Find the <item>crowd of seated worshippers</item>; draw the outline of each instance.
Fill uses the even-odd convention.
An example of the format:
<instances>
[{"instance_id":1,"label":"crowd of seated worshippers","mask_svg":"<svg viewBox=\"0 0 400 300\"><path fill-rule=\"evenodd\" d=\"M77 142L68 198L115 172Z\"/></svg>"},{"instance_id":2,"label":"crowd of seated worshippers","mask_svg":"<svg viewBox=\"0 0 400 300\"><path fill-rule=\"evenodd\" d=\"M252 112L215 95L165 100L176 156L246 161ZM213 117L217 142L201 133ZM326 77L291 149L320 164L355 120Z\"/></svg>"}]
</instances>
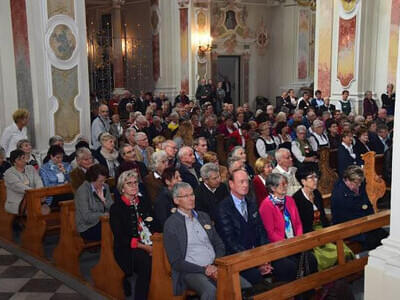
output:
<instances>
[{"instance_id":1,"label":"crowd of seated worshippers","mask_svg":"<svg viewBox=\"0 0 400 300\"><path fill-rule=\"evenodd\" d=\"M119 113L109 117L110 106L105 102L98 107L98 114L92 119L91 140L82 137L76 142L75 151L69 155L64 151L64 139L59 136L50 137L47 155L43 158L32 150L32 145L27 135L29 112L19 108L13 115L13 123L2 132L0 142L0 179L4 178L7 194L4 210L19 216L26 215L25 192L30 189L70 183L74 194L43 199L42 214L48 214L60 201L75 198L77 230L85 240L101 240L99 216L109 214L115 241L115 257L125 274L124 289L126 295L135 294L136 299L146 299L149 286L152 247L151 236L154 232L165 232L165 248L174 273L174 292L178 295L187 287L208 299L214 299L217 274L214 262L215 258L299 235L331 225L325 214L321 193L317 190L319 151L323 147L334 150L339 178L332 191L332 223L336 224L373 213L366 191L361 155L369 151L385 155L384 177L390 186L393 130L393 86L389 85L387 94L382 95L383 107L379 106L368 90L364 102L365 111L356 116L348 91L343 91L342 98L336 108L320 91L316 91L314 100L307 91L300 100L296 98L294 90L290 90L277 97L277 105L253 112L247 104L235 108L221 82L215 90L210 82L204 82L197 95L201 105L186 96L182 90L173 103L164 95L157 97L143 92L139 97L131 96L120 100ZM241 272L242 287L263 283L265 275L270 274L280 281L295 280L299 257L295 255ZM377 230L353 238L366 249L374 249L385 235L385 231ZM324 268L326 261L323 252L309 256L313 271ZM253 140L255 158L250 159L247 151L249 140ZM116 186L107 186L106 178L113 178ZM181 241L180 231L186 228L187 238ZM217 135L222 135L223 145L218 145ZM138 283L134 284L132 279L136 273ZM221 149L225 157L222 164Z\"/></svg>"}]
</instances>

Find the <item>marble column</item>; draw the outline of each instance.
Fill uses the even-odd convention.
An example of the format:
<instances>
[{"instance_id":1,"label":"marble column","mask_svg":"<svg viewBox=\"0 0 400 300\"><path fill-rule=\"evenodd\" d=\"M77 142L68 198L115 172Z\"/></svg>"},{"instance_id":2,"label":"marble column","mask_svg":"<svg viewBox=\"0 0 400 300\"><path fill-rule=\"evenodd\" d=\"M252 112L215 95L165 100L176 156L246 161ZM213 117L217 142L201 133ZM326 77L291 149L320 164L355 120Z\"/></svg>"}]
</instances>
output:
<instances>
[{"instance_id":1,"label":"marble column","mask_svg":"<svg viewBox=\"0 0 400 300\"><path fill-rule=\"evenodd\" d=\"M122 30L121 11L121 7L125 2L125 0L113 0L112 5L112 26L113 48L113 65L114 87L114 94L121 94L125 91L124 86L123 58L122 47Z\"/></svg>"},{"instance_id":2,"label":"marble column","mask_svg":"<svg viewBox=\"0 0 400 300\"><path fill-rule=\"evenodd\" d=\"M74 150L74 146L78 137L87 137L90 141L90 122L89 91L86 28L85 3L80 0L39 0L35 1L26 1L26 8L28 29L29 51L31 66L31 71L33 102L33 112L35 116L35 138L37 149L42 155L47 152L49 136L61 135L65 141L65 148L67 152Z\"/></svg>"},{"instance_id":3,"label":"marble column","mask_svg":"<svg viewBox=\"0 0 400 300\"><path fill-rule=\"evenodd\" d=\"M154 66L155 94L164 93L172 101L179 92L180 88L180 70L179 49L180 45L179 30L179 11L177 1L158 1L152 0L151 13L153 41L153 45L158 46L155 53L159 56L152 61L156 63Z\"/></svg>"},{"instance_id":4,"label":"marble column","mask_svg":"<svg viewBox=\"0 0 400 300\"><path fill-rule=\"evenodd\" d=\"M400 181L400 169L395 168L400 162L400 156L394 154L400 153L400 101L396 101L395 109L397 117L394 120L394 138L393 149L391 197L390 236L382 242L383 245L370 252L370 256L365 271L365 300L370 300L383 299L392 300L399 299L400 291L400 203L399 199L400 195L400 186L396 184ZM397 62L397 67L396 94L400 96L400 55Z\"/></svg>"}]
</instances>

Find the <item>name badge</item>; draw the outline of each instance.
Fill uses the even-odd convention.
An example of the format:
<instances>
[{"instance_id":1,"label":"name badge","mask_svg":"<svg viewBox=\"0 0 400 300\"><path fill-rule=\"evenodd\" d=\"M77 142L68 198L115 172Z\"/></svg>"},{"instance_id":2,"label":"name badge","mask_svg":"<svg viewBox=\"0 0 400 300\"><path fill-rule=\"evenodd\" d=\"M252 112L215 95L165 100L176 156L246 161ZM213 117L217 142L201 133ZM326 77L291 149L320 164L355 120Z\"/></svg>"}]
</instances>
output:
<instances>
[{"instance_id":1,"label":"name badge","mask_svg":"<svg viewBox=\"0 0 400 300\"><path fill-rule=\"evenodd\" d=\"M362 209L365 210L369 209L368 208L368 206L369 205L366 204L362 205Z\"/></svg>"},{"instance_id":2,"label":"name badge","mask_svg":"<svg viewBox=\"0 0 400 300\"><path fill-rule=\"evenodd\" d=\"M65 179L65 177L63 173L57 173L56 175L58 182L59 183L63 183Z\"/></svg>"}]
</instances>

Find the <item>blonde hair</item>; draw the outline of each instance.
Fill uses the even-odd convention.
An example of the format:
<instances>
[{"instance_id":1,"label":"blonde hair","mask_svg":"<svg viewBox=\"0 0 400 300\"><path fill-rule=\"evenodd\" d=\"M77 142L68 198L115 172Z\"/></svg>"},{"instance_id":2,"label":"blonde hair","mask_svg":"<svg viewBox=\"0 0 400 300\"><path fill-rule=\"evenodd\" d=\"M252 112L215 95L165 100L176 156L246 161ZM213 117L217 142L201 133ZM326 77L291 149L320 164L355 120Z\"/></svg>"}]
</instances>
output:
<instances>
[{"instance_id":1,"label":"blonde hair","mask_svg":"<svg viewBox=\"0 0 400 300\"><path fill-rule=\"evenodd\" d=\"M175 137L181 137L184 143L184 145L189 146L191 147L193 144L193 139L194 129L192 124L191 121L183 121L179 126L176 134Z\"/></svg>"},{"instance_id":2,"label":"blonde hair","mask_svg":"<svg viewBox=\"0 0 400 300\"><path fill-rule=\"evenodd\" d=\"M271 164L273 160L271 156L267 155L266 157L261 157L257 159L254 165L254 168L257 174L262 174L266 165L269 164Z\"/></svg>"},{"instance_id":3,"label":"blonde hair","mask_svg":"<svg viewBox=\"0 0 400 300\"><path fill-rule=\"evenodd\" d=\"M158 149L162 149L161 144L165 142L166 140L167 139L163 136L159 135L159 136L154 137L152 141L155 148L159 145Z\"/></svg>"},{"instance_id":4,"label":"blonde hair","mask_svg":"<svg viewBox=\"0 0 400 300\"><path fill-rule=\"evenodd\" d=\"M214 157L217 161L218 159L217 153L210 151L206 151L208 152L204 153L203 158L204 163L214 162L215 160L214 161Z\"/></svg>"},{"instance_id":5,"label":"blonde hair","mask_svg":"<svg viewBox=\"0 0 400 300\"><path fill-rule=\"evenodd\" d=\"M13 114L12 116L15 123L17 123L17 121L24 119L29 117L29 111L25 109L17 109Z\"/></svg>"},{"instance_id":6,"label":"blonde hair","mask_svg":"<svg viewBox=\"0 0 400 300\"><path fill-rule=\"evenodd\" d=\"M123 187L126 182L128 179L133 177L134 178L138 181L138 177L139 179L137 172L134 170L129 170L124 172L119 176L117 184L117 188L120 194L122 195L123 193Z\"/></svg>"},{"instance_id":7,"label":"blonde hair","mask_svg":"<svg viewBox=\"0 0 400 300\"><path fill-rule=\"evenodd\" d=\"M111 139L115 141L116 140L114 136L107 132L105 132L101 134L100 137L100 143L102 144L107 141Z\"/></svg>"}]
</instances>

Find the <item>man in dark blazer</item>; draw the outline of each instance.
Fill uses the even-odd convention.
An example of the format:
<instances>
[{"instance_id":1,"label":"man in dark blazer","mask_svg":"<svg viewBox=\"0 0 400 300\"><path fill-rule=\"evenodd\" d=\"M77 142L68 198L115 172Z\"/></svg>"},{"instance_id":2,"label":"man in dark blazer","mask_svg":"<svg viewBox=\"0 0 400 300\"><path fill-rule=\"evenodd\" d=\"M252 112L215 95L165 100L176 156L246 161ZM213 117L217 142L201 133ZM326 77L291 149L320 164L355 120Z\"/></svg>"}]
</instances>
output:
<instances>
[{"instance_id":1,"label":"man in dark blazer","mask_svg":"<svg viewBox=\"0 0 400 300\"><path fill-rule=\"evenodd\" d=\"M193 151L193 149L187 146L184 146L179 150L178 155L179 160L180 164L179 169L178 169L181 176L183 182L189 183L193 189L194 190L196 189L199 184L199 177L200 175L196 173L196 171L193 166L195 161L195 157Z\"/></svg>"},{"instance_id":2,"label":"man in dark blazer","mask_svg":"<svg viewBox=\"0 0 400 300\"><path fill-rule=\"evenodd\" d=\"M257 205L254 199L248 198L249 186L248 173L242 169L237 169L232 172L229 179L230 195L220 202L217 209L216 218L216 227L217 231L225 245L227 255L233 254L264 245L269 243L262 221L259 215ZM297 265L293 264L289 259L285 258L272 262L273 270L273 274L278 281L291 281L296 279L297 269ZM265 264L241 272L241 275L252 284L262 283L264 279L262 275L270 273L272 269L270 263L266 262Z\"/></svg>"},{"instance_id":3,"label":"man in dark blazer","mask_svg":"<svg viewBox=\"0 0 400 300\"><path fill-rule=\"evenodd\" d=\"M208 150L207 141L205 137L199 137L195 139L193 143L193 147L195 151L195 162L193 166L195 169L197 174L200 174L200 170L203 165L204 165L204 161L203 159L204 155Z\"/></svg>"},{"instance_id":4,"label":"man in dark blazer","mask_svg":"<svg viewBox=\"0 0 400 300\"><path fill-rule=\"evenodd\" d=\"M229 195L229 192L225 184L221 183L221 179L219 171L219 167L213 163L206 163L201 167L200 172L202 181L195 191L196 206L196 210L203 211L207 213L210 216L211 220L215 222L215 217L218 203Z\"/></svg>"},{"instance_id":5,"label":"man in dark blazer","mask_svg":"<svg viewBox=\"0 0 400 300\"><path fill-rule=\"evenodd\" d=\"M376 152L376 154L384 154L385 152L391 145L390 139L388 137L388 129L386 125L384 124L379 124L377 127L377 135L373 139L369 141L369 145L371 149L372 150Z\"/></svg>"}]
</instances>

